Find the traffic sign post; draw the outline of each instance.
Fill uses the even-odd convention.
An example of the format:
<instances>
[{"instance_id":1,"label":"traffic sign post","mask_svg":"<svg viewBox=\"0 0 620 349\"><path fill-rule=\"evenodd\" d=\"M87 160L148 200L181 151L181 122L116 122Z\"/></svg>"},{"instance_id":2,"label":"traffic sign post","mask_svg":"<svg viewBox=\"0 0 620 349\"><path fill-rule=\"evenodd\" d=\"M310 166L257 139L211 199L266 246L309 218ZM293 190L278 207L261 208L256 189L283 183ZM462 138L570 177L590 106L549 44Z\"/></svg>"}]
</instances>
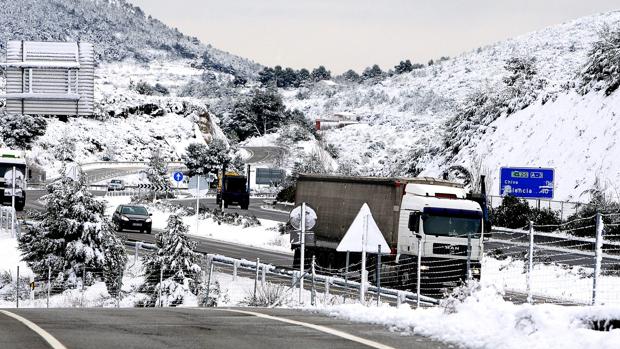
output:
<instances>
[{"instance_id":1,"label":"traffic sign post","mask_svg":"<svg viewBox=\"0 0 620 349\"><path fill-rule=\"evenodd\" d=\"M536 168L520 167L516 168L508 167L502 167L500 170L500 196L510 195L521 198L538 199L553 199L554 191L554 169L550 168Z\"/></svg>"},{"instance_id":2,"label":"traffic sign post","mask_svg":"<svg viewBox=\"0 0 620 349\"><path fill-rule=\"evenodd\" d=\"M173 179L177 182L181 182L182 181L184 177L183 173L179 172L175 172L173 175Z\"/></svg>"},{"instance_id":3,"label":"traffic sign post","mask_svg":"<svg viewBox=\"0 0 620 349\"><path fill-rule=\"evenodd\" d=\"M304 202L301 205L293 209L290 213L290 224L296 229L300 230L300 260L299 299L299 303L302 303L304 266L306 231L311 229L316 225L317 217L316 212Z\"/></svg>"},{"instance_id":4,"label":"traffic sign post","mask_svg":"<svg viewBox=\"0 0 620 349\"><path fill-rule=\"evenodd\" d=\"M175 180L177 185L176 184L177 193L178 195L179 189L179 185L182 180L183 182L184 176L182 172L176 172L174 173L173 174L173 179Z\"/></svg>"}]
</instances>

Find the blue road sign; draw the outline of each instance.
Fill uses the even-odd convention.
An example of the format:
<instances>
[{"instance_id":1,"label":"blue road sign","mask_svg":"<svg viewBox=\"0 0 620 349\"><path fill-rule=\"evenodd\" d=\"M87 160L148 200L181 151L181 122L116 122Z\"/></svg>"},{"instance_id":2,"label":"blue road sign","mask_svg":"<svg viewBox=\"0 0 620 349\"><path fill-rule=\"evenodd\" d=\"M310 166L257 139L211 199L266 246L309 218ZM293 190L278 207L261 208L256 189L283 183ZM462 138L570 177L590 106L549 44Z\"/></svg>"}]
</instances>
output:
<instances>
[{"instance_id":1,"label":"blue road sign","mask_svg":"<svg viewBox=\"0 0 620 349\"><path fill-rule=\"evenodd\" d=\"M511 195L522 198L547 199L552 199L554 190L554 169L548 168L516 168L502 167L500 170L500 196Z\"/></svg>"},{"instance_id":2,"label":"blue road sign","mask_svg":"<svg viewBox=\"0 0 620 349\"><path fill-rule=\"evenodd\" d=\"M173 179L178 182L182 181L184 177L183 174L184 173L179 172L175 172L173 175Z\"/></svg>"}]
</instances>

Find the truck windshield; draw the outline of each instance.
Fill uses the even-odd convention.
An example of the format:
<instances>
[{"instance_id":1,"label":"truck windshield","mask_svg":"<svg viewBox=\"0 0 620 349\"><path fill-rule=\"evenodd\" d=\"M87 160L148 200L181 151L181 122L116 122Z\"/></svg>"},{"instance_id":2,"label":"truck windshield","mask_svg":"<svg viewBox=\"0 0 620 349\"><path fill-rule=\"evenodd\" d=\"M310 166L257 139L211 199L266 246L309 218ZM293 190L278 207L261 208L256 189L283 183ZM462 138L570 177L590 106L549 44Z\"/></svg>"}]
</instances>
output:
<instances>
[{"instance_id":1,"label":"truck windshield","mask_svg":"<svg viewBox=\"0 0 620 349\"><path fill-rule=\"evenodd\" d=\"M448 215L425 214L423 217L423 223L424 233L428 235L445 236L466 238L471 233L471 238L476 239L480 238L481 234L481 218L473 216L459 215L452 216Z\"/></svg>"}]
</instances>

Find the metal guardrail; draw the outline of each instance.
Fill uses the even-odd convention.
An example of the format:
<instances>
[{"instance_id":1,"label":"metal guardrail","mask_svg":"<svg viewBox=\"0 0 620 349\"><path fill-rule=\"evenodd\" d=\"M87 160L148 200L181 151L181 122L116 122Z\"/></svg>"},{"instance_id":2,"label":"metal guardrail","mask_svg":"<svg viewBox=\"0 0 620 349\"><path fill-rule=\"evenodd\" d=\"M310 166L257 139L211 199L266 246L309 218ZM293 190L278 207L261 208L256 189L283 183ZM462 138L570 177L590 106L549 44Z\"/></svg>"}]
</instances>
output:
<instances>
[{"instance_id":1,"label":"metal guardrail","mask_svg":"<svg viewBox=\"0 0 620 349\"><path fill-rule=\"evenodd\" d=\"M293 279L298 279L300 274L298 270L275 266L270 264L260 263L243 259L237 259L215 254L208 254L200 253L206 257L209 263L215 263L228 266L233 268L235 275L238 268L250 271L258 275L258 271L263 271L268 274ZM360 287L360 283L352 280L346 280L342 278L318 274L314 274L314 278L315 282L328 283L333 287L338 287L345 290L359 291ZM379 293L381 298L392 299L398 303L405 302L417 303L418 298L417 294L413 292L392 289L381 287ZM124 244L137 250L141 248L146 250L153 251L157 249L156 245L144 242L127 240ZM439 300L431 297L420 295L420 304L428 306L439 305ZM372 284L364 288L368 294L377 294L378 288Z\"/></svg>"}]
</instances>

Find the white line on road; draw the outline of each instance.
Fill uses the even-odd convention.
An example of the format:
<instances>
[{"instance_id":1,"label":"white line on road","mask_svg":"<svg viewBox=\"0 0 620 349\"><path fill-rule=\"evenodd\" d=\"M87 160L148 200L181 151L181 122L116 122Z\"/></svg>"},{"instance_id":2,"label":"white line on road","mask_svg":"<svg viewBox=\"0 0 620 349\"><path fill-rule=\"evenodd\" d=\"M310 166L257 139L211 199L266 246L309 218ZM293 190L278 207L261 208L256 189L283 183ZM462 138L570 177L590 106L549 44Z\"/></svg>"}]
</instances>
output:
<instances>
[{"instance_id":1,"label":"white line on road","mask_svg":"<svg viewBox=\"0 0 620 349\"><path fill-rule=\"evenodd\" d=\"M256 312L247 311L230 309L221 309L226 311L239 313L282 322L305 327L336 336L374 348L381 349L394 349L394 348L374 341L365 339L351 334L330 328L321 325L317 325L279 317L264 314Z\"/></svg>"},{"instance_id":2,"label":"white line on road","mask_svg":"<svg viewBox=\"0 0 620 349\"><path fill-rule=\"evenodd\" d=\"M4 310L0 310L1 313L5 315L13 318L19 321L25 325L40 336L54 349L68 349L50 334L46 331L37 325L30 321L18 315L8 311Z\"/></svg>"}]
</instances>

